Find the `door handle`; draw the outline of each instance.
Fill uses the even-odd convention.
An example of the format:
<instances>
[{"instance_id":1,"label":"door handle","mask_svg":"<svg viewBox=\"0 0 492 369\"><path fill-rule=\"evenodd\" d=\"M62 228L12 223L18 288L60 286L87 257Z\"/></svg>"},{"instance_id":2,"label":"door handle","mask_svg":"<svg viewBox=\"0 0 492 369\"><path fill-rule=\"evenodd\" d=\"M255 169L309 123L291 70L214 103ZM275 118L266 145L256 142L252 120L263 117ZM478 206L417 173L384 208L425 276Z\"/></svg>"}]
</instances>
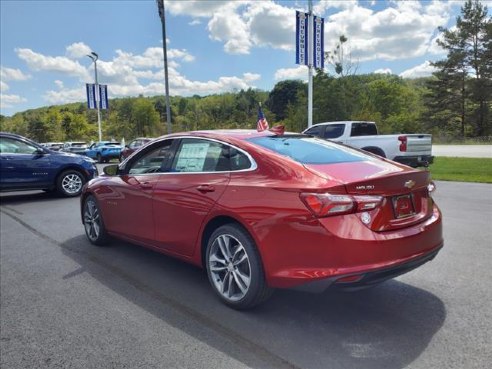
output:
<instances>
[{"instance_id":1,"label":"door handle","mask_svg":"<svg viewBox=\"0 0 492 369\"><path fill-rule=\"evenodd\" d=\"M203 193L212 192L216 191L215 190L215 188L213 186L209 185L199 185L197 188L197 190Z\"/></svg>"},{"instance_id":2,"label":"door handle","mask_svg":"<svg viewBox=\"0 0 492 369\"><path fill-rule=\"evenodd\" d=\"M149 182L143 182L139 184L139 186L141 189L148 190L153 188L152 184Z\"/></svg>"}]
</instances>

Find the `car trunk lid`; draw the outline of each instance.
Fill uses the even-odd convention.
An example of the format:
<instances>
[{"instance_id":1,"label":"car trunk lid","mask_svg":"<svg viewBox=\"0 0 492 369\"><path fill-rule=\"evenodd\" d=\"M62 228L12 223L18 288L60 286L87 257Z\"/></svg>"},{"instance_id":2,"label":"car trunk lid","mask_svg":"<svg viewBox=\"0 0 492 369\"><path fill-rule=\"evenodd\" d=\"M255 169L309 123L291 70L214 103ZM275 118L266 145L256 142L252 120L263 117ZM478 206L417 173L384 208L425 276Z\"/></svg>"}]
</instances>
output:
<instances>
[{"instance_id":1,"label":"car trunk lid","mask_svg":"<svg viewBox=\"0 0 492 369\"><path fill-rule=\"evenodd\" d=\"M358 213L362 220L362 213L366 213L363 217L363 223L374 231L384 231L411 226L432 216L432 199L429 193L428 187L430 180L429 171L416 170L387 161L368 161L345 163L314 165L305 164L306 169L330 181L336 181L344 186L346 193L355 197L367 195L384 197L381 203L376 209L365 212Z\"/></svg>"}]
</instances>

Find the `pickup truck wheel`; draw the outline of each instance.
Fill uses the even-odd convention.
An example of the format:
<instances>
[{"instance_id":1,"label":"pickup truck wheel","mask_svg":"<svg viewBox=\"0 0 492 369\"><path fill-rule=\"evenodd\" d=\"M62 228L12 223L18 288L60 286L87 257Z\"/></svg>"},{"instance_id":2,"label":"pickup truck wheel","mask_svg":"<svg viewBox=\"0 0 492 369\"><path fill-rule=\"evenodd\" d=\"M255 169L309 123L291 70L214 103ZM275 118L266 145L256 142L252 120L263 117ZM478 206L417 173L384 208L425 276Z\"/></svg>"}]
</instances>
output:
<instances>
[{"instance_id":1,"label":"pickup truck wheel","mask_svg":"<svg viewBox=\"0 0 492 369\"><path fill-rule=\"evenodd\" d=\"M86 180L83 174L76 170L68 170L63 172L58 176L56 186L57 191L63 196L68 197L72 197L80 195L82 188L86 181Z\"/></svg>"}]
</instances>

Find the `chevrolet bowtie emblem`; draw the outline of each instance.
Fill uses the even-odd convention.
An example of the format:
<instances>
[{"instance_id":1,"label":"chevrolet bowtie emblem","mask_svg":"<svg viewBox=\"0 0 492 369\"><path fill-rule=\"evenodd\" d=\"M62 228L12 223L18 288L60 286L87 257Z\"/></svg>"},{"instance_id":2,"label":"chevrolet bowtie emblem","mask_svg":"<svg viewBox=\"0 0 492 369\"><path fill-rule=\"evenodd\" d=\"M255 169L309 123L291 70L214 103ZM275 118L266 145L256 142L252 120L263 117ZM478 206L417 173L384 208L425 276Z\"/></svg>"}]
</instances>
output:
<instances>
[{"instance_id":1,"label":"chevrolet bowtie emblem","mask_svg":"<svg viewBox=\"0 0 492 369\"><path fill-rule=\"evenodd\" d=\"M409 181L406 181L404 185L405 187L410 189L414 187L416 183L416 182L412 180L407 180Z\"/></svg>"}]
</instances>

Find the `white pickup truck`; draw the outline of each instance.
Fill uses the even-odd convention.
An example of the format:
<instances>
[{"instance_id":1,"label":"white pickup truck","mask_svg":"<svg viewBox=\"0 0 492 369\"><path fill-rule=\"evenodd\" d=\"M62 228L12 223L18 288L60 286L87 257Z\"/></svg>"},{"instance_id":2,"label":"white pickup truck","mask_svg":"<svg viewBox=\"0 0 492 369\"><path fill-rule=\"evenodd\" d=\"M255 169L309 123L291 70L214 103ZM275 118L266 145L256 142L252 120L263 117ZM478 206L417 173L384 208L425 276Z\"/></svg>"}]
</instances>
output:
<instances>
[{"instance_id":1,"label":"white pickup truck","mask_svg":"<svg viewBox=\"0 0 492 369\"><path fill-rule=\"evenodd\" d=\"M374 122L358 121L338 121L336 122L327 122L316 124L302 132L303 133L346 144L413 167L422 166L427 166L433 162L432 149L432 135L428 134L407 134L385 135L378 135L377 127Z\"/></svg>"}]
</instances>

